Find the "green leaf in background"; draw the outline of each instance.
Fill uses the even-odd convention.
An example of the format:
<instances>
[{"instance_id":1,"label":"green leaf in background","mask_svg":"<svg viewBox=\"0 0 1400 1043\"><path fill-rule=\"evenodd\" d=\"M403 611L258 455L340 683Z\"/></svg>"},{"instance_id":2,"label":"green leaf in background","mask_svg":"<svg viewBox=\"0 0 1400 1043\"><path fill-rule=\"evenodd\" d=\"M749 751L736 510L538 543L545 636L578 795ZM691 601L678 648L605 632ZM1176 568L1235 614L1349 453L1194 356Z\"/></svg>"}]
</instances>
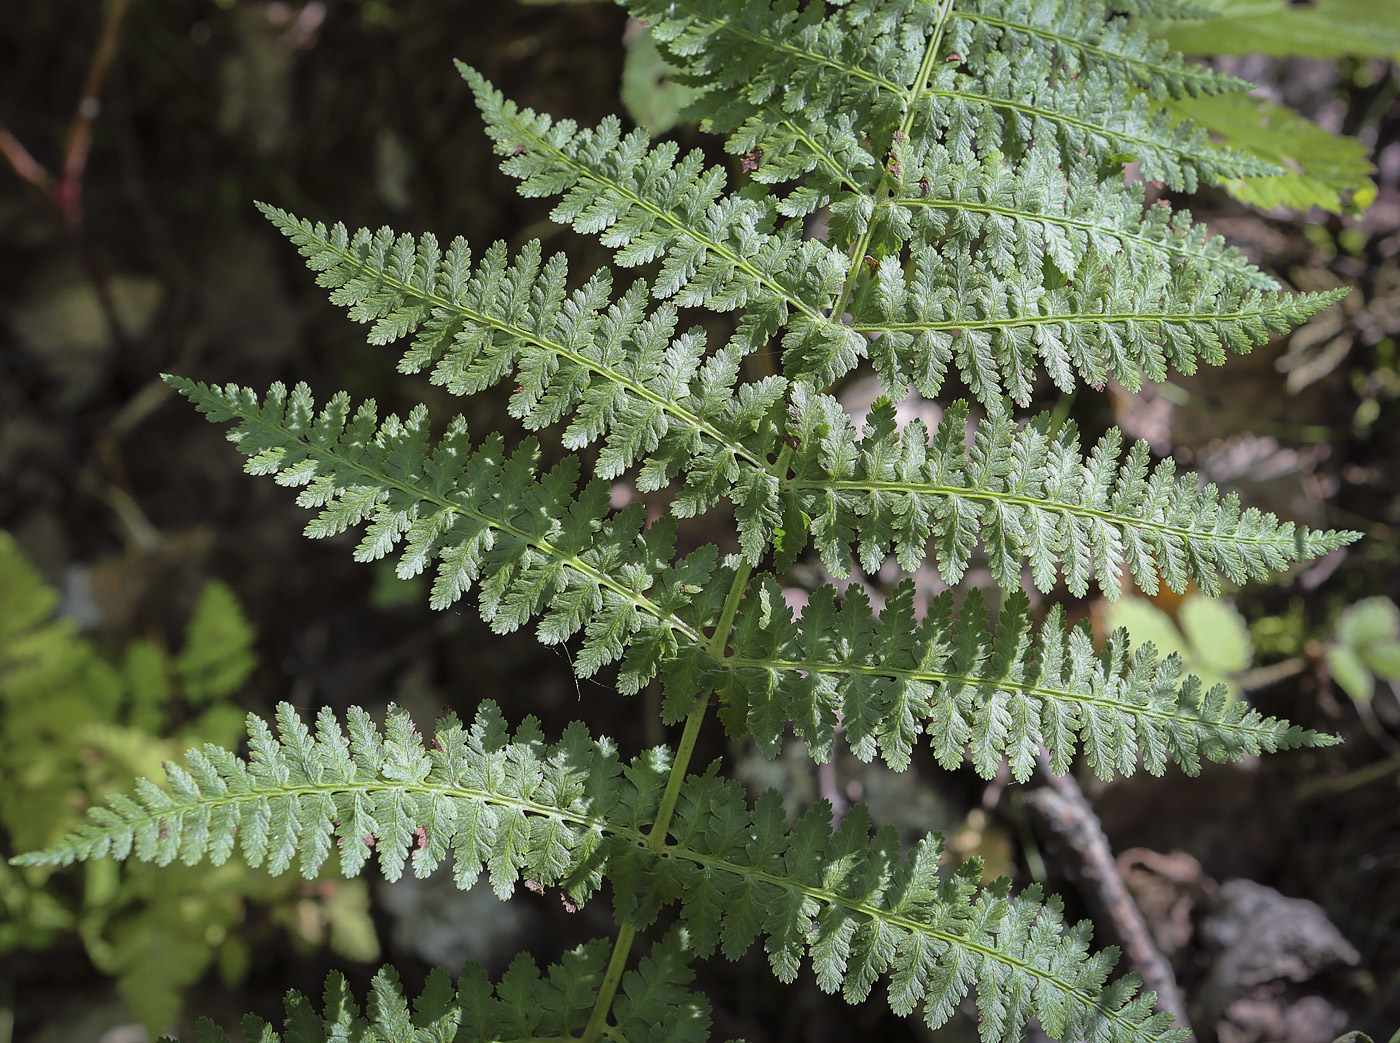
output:
<instances>
[{"instance_id":1,"label":"green leaf in background","mask_svg":"<svg viewBox=\"0 0 1400 1043\"><path fill-rule=\"evenodd\" d=\"M634 22L626 36L627 52L623 67L620 99L633 120L654 136L666 133L679 122L681 110L699 93L694 89L677 83L672 77L673 70L660 53L649 30Z\"/></svg>"},{"instance_id":2,"label":"green leaf in background","mask_svg":"<svg viewBox=\"0 0 1400 1043\"><path fill-rule=\"evenodd\" d=\"M158 770L185 746L236 742L245 715L231 699L256 665L255 634L231 588L211 580L198 598L180 653L172 657L157 641L137 640L111 654L81 634L73 620L55 617L60 598L6 532L0 530L0 848L19 849L63 835L90 805ZM133 1016L155 1031L170 1025L182 1006L182 993L215 963L234 981L248 961L237 931L255 904L286 925L293 943L304 948L326 944L353 959L371 959L377 950L364 882L334 883L312 889L231 863L210 871L182 866L168 868L111 863L61 871L69 883L52 886L53 870L0 868L0 959L54 945L65 932L80 937L87 956L114 984ZM169 739L173 719L185 722Z\"/></svg>"},{"instance_id":3,"label":"green leaf in background","mask_svg":"<svg viewBox=\"0 0 1400 1043\"><path fill-rule=\"evenodd\" d=\"M1353 138L1334 135L1294 112L1248 94L1236 93L1165 101L1164 106L1176 116L1191 119L1228 145L1282 167L1287 172L1277 176L1234 178L1222 185L1238 201L1263 209L1283 208L1299 211L1317 206L1334 213L1359 214L1375 200L1378 191L1371 177L1374 169L1363 146Z\"/></svg>"},{"instance_id":4,"label":"green leaf in background","mask_svg":"<svg viewBox=\"0 0 1400 1043\"><path fill-rule=\"evenodd\" d=\"M185 645L175 661L175 671L181 682L186 700L203 703L231 695L243 685L256 666L256 656L253 649L255 633L231 589L219 581L210 581L203 588L186 632Z\"/></svg>"},{"instance_id":5,"label":"green leaf in background","mask_svg":"<svg viewBox=\"0 0 1400 1043\"><path fill-rule=\"evenodd\" d=\"M1239 698L1240 692L1232 678L1248 669L1253 658L1253 647L1245 621L1231 603L1193 593L1182 601L1177 613L1177 621L1148 599L1127 596L1105 606L1104 621L1109 629L1126 628L1134 645L1150 641L1162 656L1180 654L1186 672L1198 674L1206 688L1222 683L1229 689L1231 699Z\"/></svg>"},{"instance_id":6,"label":"green leaf in background","mask_svg":"<svg viewBox=\"0 0 1400 1043\"><path fill-rule=\"evenodd\" d=\"M1328 650L1326 659L1334 680L1357 702L1367 702L1373 697L1376 678L1389 681L1400 680L1400 609L1388 598L1376 597L1359 601L1344 611L1335 628L1335 643Z\"/></svg>"},{"instance_id":7,"label":"green leaf in background","mask_svg":"<svg viewBox=\"0 0 1400 1043\"><path fill-rule=\"evenodd\" d=\"M1333 58L1345 56L1392 58L1400 57L1400 4L1392 0L1317 0L1302 6L1286 0L1199 0L1200 4L1217 12L1221 17L1202 22L1165 23L1153 34L1165 40L1171 47L1193 55L1256 54Z\"/></svg>"}]
</instances>

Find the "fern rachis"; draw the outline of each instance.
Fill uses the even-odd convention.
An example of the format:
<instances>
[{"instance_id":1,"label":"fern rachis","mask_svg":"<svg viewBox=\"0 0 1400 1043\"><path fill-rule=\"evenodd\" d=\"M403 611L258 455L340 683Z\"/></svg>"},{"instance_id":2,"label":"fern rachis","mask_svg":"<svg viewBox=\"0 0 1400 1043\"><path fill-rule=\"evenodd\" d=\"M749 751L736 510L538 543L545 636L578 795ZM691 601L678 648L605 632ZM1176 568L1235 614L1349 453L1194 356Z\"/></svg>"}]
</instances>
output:
<instances>
[{"instance_id":1,"label":"fern rachis","mask_svg":"<svg viewBox=\"0 0 1400 1043\"><path fill-rule=\"evenodd\" d=\"M925 741L941 765L1028 778L1042 750L1061 773L1079 750L1102 777L1331 741L1228 700L1118 632L1101 648L1057 606L1036 626L1020 583L1116 596L1125 577L1146 591L1261 579L1355 537L1303 529L1249 508L1110 433L1085 453L1072 426L1016 416L1043 375L1063 389L1115 379L1130 387L1249 349L1336 298L1288 293L1185 215L1150 206L1116 171L1125 156L1174 187L1262 171L1169 116L1157 99L1248 87L1180 60L1092 0L861 0L834 7L721 0L631 0L685 80L702 89L694 112L740 156L749 181L610 120L591 130L521 109L463 65L505 170L527 194L559 197L553 218L614 248L617 267L646 269L624 290L606 269L570 291L565 260L496 244L475 259L466 242L321 226L263 207L375 344L405 342L399 366L465 396L512 380L511 414L593 461L588 481L578 455L546 471L533 438L509 450L497 434L474 440L460 417L432 438L426 409L387 418L339 393L318 410L309 388L253 390L168 378L213 421L227 421L248 471L297 488L314 538L364 526L358 561L398 552L400 577L434 571L431 604L442 609L470 593L498 633L532 624L543 644L573 643L581 676L615 664L622 693L659 685L665 723L685 723L677 746L627 758L576 723L551 744L529 718L511 733L495 704L483 703L468 728L446 717L429 742L396 710L382 729L359 711L306 724L284 705L275 730L251 717L249 757L208 746L171 771L168 792L145 782L31 865L107 856L220 863L230 857L311 874L332 857L352 876L373 857L388 878L449 864L462 888L485 872L502 898L524 877L587 901L608 880L619 929L613 945L585 945L544 976L519 961L494 988L469 968L456 992L435 976L411 1013L391 973L375 980L374 1025L464 1025L469 1038L705 1038L707 1005L688 990L692 961L718 951L734 959L761 939L776 976L790 982L807 955L823 989L858 1003L885 977L891 1008L937 1027L975 990L984 1040L1019 1040L1033 1017L1056 1039L1179 1039L1131 976L1106 984L1113 953L1088 954L1088 925L1064 926L1057 900L978 882L975 864L941 876L935 836L910 849L855 808L834 828L825 803L788 823L775 793L749 803L738 783L689 770L711 704L729 733L774 754L789 730L821 761L841 742L900 771ZM893 586L878 613L860 586L816 588L794 618L778 578L809 551L833 574L929 564L955 585L980 547L1005 597L938 595L919 613L912 581ZM680 523L730 504L739 551L674 552ZM929 397L961 382L973 401L949 403L936 429L897 425L893 403L912 386ZM858 366L874 370L887 393L857 428L830 389ZM678 325L681 307L734 313L734 336L722 346ZM608 481L667 496L668 515L647 525L642 505L610 510ZM783 373L755 378L745 368L756 350L781 352ZM357 1016L332 980L325 1015L342 1030ZM658 934L651 955L627 971L641 931ZM289 1000L288 1026L315 1018L300 997ZM828 235L808 238L805 219L823 209Z\"/></svg>"}]
</instances>

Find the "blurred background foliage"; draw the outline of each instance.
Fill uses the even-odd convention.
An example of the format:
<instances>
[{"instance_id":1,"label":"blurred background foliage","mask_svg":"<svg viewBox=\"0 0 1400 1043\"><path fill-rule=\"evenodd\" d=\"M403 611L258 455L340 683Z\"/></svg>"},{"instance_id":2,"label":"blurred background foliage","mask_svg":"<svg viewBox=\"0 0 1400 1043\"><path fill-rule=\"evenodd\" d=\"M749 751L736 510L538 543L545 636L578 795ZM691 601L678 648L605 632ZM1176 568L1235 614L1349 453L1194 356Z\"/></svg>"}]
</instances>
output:
<instances>
[{"instance_id":1,"label":"blurred background foliage","mask_svg":"<svg viewBox=\"0 0 1400 1043\"><path fill-rule=\"evenodd\" d=\"M0 523L0 707L0 852L35 846L66 827L86 804L195 741L229 741L244 713L287 698L300 707L404 704L422 719L493 696L555 728L579 716L634 750L665 739L649 696L627 703L572 675L566 653L543 655L529 634L497 639L466 610L435 615L383 566L354 566L342 547L308 544L285 491L245 479L218 431L168 399L160 371L261 386L281 378L378 398L386 411L424 400L439 420L466 408L471 425L517 434L501 395L462 403L420 379L395 377L388 357L326 305L297 258L251 208L255 197L325 220L566 249L580 275L609 260L602 248L548 223L549 200L522 200L498 171L452 57L470 62L523 104L588 123L615 111L737 170L737 161L679 116L685 99L644 30L611 5L409 0L54 0L8 10L0 50ZM1191 595L1071 606L1101 627L1122 624L1233 684L1263 709L1346 737L1346 746L1167 780L1085 785L1125 876L1184 987L1201 1002L1203 1040L1321 1040L1334 1024L1388 1038L1400 1015L1400 728L1395 597L1400 588L1400 353L1400 5L1363 0L1206 0L1224 16L1204 28L1160 25L1166 38L1262 86L1254 99L1219 109L1184 103L1217 134L1281 161L1290 175L1176 199L1299 290L1351 285L1353 294L1306 328L1228 366L1129 394L1063 399L1048 385L1037 405L1074 418L1091 438L1112 423L1262 507L1310 524L1361 529L1369 538L1268 588L1243 588L1219 604ZM231 864L217 871L96 866L46 879L0 868L0 1040L142 1040L147 1026L188 1030L193 1012L231 1024L249 1007L271 1016L285 987L318 992L328 965L341 966L363 988L379 951L413 978L433 963L498 962L523 944L544 960L609 927L600 902L571 917L548 898L525 893L507 905L435 878L396 885L270 880ZM708 756L729 756L751 786L781 788L791 803L866 800L906 831L944 830L957 857L984 856L990 871L1058 886L1081 916L1075 873L1046 847L1020 789L939 770L925 757L904 775L783 756L771 762L708 734ZM704 968L721 1036L770 1041L921 1037L877 1008L832 1006L808 977L797 993L767 988L768 975L746 962ZM1220 985L1229 883L1240 879L1308 900L1339 932L1302 975ZM876 390L857 378L838 389L849 410L864 410ZM827 577L804 563L791 575L791 600ZM857 578L877 600L894 580L893 568ZM939 405L910 397L899 414L937 420ZM939 1039L969 1039L970 1019ZM97 105L80 106L95 73Z\"/></svg>"}]
</instances>

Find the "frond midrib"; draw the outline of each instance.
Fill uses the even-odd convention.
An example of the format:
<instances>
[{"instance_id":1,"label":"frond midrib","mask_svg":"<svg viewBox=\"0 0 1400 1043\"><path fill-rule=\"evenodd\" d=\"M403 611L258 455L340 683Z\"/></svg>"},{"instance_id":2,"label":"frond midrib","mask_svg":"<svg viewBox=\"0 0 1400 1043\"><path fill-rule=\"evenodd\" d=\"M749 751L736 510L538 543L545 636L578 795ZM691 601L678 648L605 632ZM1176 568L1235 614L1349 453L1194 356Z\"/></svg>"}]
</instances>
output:
<instances>
[{"instance_id":1,"label":"frond midrib","mask_svg":"<svg viewBox=\"0 0 1400 1043\"><path fill-rule=\"evenodd\" d=\"M918 322L866 323L850 326L857 332L868 335L889 332L918 332L928 330L959 329L986 329L1055 324L1162 322L1179 324L1206 323L1259 319L1280 314L1281 308L1262 308L1230 312L1102 312L1098 313L1080 312L1047 315L1011 316L1004 318Z\"/></svg>"},{"instance_id":2,"label":"frond midrib","mask_svg":"<svg viewBox=\"0 0 1400 1043\"><path fill-rule=\"evenodd\" d=\"M940 0L937 22L928 36L914 83L907 87L897 87L896 91L903 99L901 120L893 141L907 140L916 113L914 102L926 87L932 74L936 59L936 52L941 45L953 0ZM833 314L844 317L846 307L865 262L875 223L867 221L859 236L851 253L851 260L846 279ZM881 170L879 186L871 198L879 202L887 197L891 174L889 167L885 164Z\"/></svg>"},{"instance_id":3,"label":"frond midrib","mask_svg":"<svg viewBox=\"0 0 1400 1043\"><path fill-rule=\"evenodd\" d=\"M1117 712L1195 728L1206 725L1219 731L1226 726L1221 722L1210 721L1184 714L1175 714L1146 704L1118 701L1102 696L1046 687L1000 677L991 678L924 669L907 669L887 664L855 664L726 655L722 661L727 667L778 670L843 676L855 674L943 684L962 684L979 689L989 687L1007 691L1015 691L1038 699L1078 705L1091 705ZM1231 723L1228 727L1231 732L1274 739L1277 732L1262 725Z\"/></svg>"},{"instance_id":4,"label":"frond midrib","mask_svg":"<svg viewBox=\"0 0 1400 1043\"><path fill-rule=\"evenodd\" d=\"M795 479L788 482L788 487L796 490L809 489L818 491L885 492L915 496L929 496L999 503L1095 520L1127 530L1149 530L1177 537L1186 542L1203 539L1251 547L1278 547L1278 541L1261 537L1203 531L1184 528L1153 519L1113 513L1090 507L1002 491L912 482L852 479L838 480Z\"/></svg>"}]
</instances>

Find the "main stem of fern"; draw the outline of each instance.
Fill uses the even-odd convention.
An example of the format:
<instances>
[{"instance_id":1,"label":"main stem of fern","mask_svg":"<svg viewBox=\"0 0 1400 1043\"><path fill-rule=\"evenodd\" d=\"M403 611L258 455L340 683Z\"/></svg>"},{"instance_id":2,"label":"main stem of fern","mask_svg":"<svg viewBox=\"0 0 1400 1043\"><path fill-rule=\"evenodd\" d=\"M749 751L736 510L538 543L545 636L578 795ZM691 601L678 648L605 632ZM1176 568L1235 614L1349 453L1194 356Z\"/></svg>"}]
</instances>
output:
<instances>
[{"instance_id":1,"label":"main stem of fern","mask_svg":"<svg viewBox=\"0 0 1400 1043\"><path fill-rule=\"evenodd\" d=\"M934 30L930 35L915 82L909 91L900 125L894 134L894 144L906 140L911 130L915 112L915 102L927 87L943 37L953 0L943 0ZM851 267L830 316L835 322L842 323L846 305L849 301L865 260L875 219L873 214L853 246ZM877 207L888 193L890 171L886 169L881 173L880 185L874 194Z\"/></svg>"},{"instance_id":2,"label":"main stem of fern","mask_svg":"<svg viewBox=\"0 0 1400 1043\"><path fill-rule=\"evenodd\" d=\"M709 703L710 693L705 691L697 700L686 720L657 813L644 846L658 854L665 845L665 838ZM606 1031L608 1014L625 970L636 934L636 927L628 919L620 925L613 949L588 1022L579 1043L596 1043ZM745 559L737 569L709 646L712 655L722 656L737 612L739 601L751 575L752 566ZM779 462L784 470L791 451L786 448Z\"/></svg>"}]
</instances>

